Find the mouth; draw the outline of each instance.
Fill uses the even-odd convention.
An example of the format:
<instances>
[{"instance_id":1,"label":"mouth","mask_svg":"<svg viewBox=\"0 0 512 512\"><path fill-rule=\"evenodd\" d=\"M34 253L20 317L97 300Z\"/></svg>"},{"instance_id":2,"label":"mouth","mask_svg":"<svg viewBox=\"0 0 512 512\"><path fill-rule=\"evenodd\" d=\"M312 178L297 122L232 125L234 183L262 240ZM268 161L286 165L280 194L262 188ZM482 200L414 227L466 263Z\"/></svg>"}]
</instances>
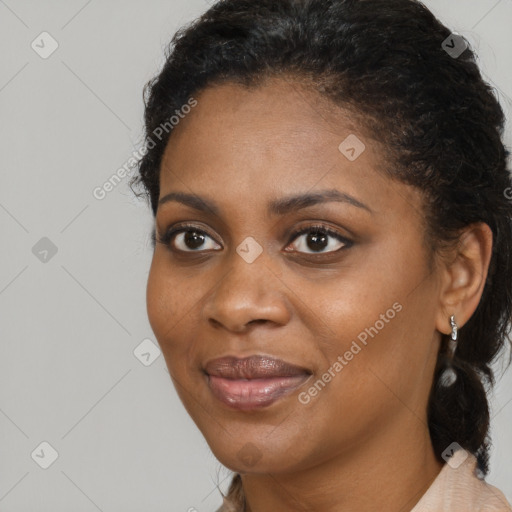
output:
<instances>
[{"instance_id":1,"label":"mouth","mask_svg":"<svg viewBox=\"0 0 512 512\"><path fill-rule=\"evenodd\" d=\"M254 355L242 359L232 356L216 359L208 362L204 368L209 388L215 397L230 408L241 410L249 410L263 408L290 394L308 380L313 373L309 370L272 357L261 355Z\"/></svg>"}]
</instances>

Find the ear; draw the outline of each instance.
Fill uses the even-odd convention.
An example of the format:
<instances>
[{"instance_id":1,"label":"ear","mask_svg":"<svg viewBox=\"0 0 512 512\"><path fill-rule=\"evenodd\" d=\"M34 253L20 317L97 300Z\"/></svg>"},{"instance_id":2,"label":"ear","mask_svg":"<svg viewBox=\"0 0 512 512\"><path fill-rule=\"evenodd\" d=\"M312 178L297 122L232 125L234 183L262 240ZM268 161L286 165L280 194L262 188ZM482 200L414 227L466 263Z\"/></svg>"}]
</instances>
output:
<instances>
[{"instance_id":1,"label":"ear","mask_svg":"<svg viewBox=\"0 0 512 512\"><path fill-rule=\"evenodd\" d=\"M451 334L449 318L453 314L459 328L469 320L479 304L486 280L492 252L493 236L492 231L486 223L481 222L468 226L463 230L456 246L450 253L449 258L444 258L441 267L440 307L436 319L436 329L445 334Z\"/></svg>"}]
</instances>

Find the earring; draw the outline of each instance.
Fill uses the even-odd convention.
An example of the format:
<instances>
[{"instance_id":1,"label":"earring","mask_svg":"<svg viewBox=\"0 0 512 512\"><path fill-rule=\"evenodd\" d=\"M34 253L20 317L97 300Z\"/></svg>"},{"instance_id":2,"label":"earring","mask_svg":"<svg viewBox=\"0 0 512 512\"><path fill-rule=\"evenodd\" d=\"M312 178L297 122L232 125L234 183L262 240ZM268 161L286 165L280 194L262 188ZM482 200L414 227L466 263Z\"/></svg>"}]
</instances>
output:
<instances>
[{"instance_id":1,"label":"earring","mask_svg":"<svg viewBox=\"0 0 512 512\"><path fill-rule=\"evenodd\" d=\"M458 327L455 321L454 315L451 315L450 320L451 329L451 334L450 339L448 345L448 350L449 362L447 367L442 373L439 379L440 385L444 387L448 387L452 385L457 379L457 375L453 366L452 363L457 346L458 334Z\"/></svg>"}]
</instances>

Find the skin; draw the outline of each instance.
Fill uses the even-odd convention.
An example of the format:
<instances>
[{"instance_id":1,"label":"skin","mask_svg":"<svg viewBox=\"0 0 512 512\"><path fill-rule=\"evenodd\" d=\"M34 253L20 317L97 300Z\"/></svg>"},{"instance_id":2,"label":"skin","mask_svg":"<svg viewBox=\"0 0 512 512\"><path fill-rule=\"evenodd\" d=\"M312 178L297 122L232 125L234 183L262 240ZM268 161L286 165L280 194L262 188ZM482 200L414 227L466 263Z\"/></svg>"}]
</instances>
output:
<instances>
[{"instance_id":1,"label":"skin","mask_svg":"<svg viewBox=\"0 0 512 512\"><path fill-rule=\"evenodd\" d=\"M148 316L180 398L220 463L241 474L249 512L306 510L348 512L383 511L410 511L442 468L433 451L427 425L426 408L442 334L450 333L449 315L454 314L461 329L479 304L492 249L492 233L486 224L469 226L453 250L435 258L432 269L428 263L422 199L418 190L383 175L384 148L358 128L347 112L332 106L314 92L274 78L251 90L229 83L213 86L196 95L199 104L175 129L166 149L160 173L160 198L172 192L189 193L215 202L220 213L202 212L175 201L160 204L154 223L159 236L172 226L186 220L207 234L200 249L187 246L181 234L168 246L157 242L147 285ZM254 354L268 354L313 371L311 378L295 392L265 408L251 411L232 410L217 400L209 389L201 369L206 361L228 355L243 357ZM298 394L309 389L366 328L373 326L396 302L403 306L308 404L299 403ZM267 204L274 199L332 188L350 195L371 208L371 212L347 203L328 201L282 215L268 215ZM320 222L353 242L345 246L333 236L324 250L307 243L307 234L290 239L295 230ZM337 148L350 133L365 143L366 149L351 163ZM264 250L253 263L247 263L235 250L250 235ZM241 455L253 452L252 461Z\"/></svg>"}]
</instances>

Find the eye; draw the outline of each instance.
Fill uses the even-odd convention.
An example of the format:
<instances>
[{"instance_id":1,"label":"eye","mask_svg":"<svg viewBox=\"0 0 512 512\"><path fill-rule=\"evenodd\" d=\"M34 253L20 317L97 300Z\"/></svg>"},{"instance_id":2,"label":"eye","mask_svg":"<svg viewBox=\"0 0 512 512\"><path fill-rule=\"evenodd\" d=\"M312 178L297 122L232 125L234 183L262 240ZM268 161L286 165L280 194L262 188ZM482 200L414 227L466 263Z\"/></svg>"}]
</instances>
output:
<instances>
[{"instance_id":1,"label":"eye","mask_svg":"<svg viewBox=\"0 0 512 512\"><path fill-rule=\"evenodd\" d=\"M291 250L286 247L285 251L290 252L296 251L308 254L320 254L333 253L349 247L354 243L334 230L322 225L312 225L299 230L292 234L290 241L300 240L295 244L296 248ZM187 224L174 227L170 229L161 236L155 235L156 242L163 244L174 250L182 252L201 252L209 250L218 250L222 248L206 231L200 229L196 226Z\"/></svg>"},{"instance_id":2,"label":"eye","mask_svg":"<svg viewBox=\"0 0 512 512\"><path fill-rule=\"evenodd\" d=\"M353 242L343 236L339 233L322 225L312 225L295 232L292 236L291 241L298 239L300 240L296 245L298 251L308 254L319 254L332 253L351 246ZM309 235L301 239L302 235ZM306 249L311 249L310 253ZM288 252L292 251L284 249Z\"/></svg>"},{"instance_id":3,"label":"eye","mask_svg":"<svg viewBox=\"0 0 512 512\"><path fill-rule=\"evenodd\" d=\"M165 245L182 252L201 252L204 250L216 250L222 247L214 241L212 237L202 230L193 225L182 225L170 229L161 236L157 236L157 242Z\"/></svg>"}]
</instances>

